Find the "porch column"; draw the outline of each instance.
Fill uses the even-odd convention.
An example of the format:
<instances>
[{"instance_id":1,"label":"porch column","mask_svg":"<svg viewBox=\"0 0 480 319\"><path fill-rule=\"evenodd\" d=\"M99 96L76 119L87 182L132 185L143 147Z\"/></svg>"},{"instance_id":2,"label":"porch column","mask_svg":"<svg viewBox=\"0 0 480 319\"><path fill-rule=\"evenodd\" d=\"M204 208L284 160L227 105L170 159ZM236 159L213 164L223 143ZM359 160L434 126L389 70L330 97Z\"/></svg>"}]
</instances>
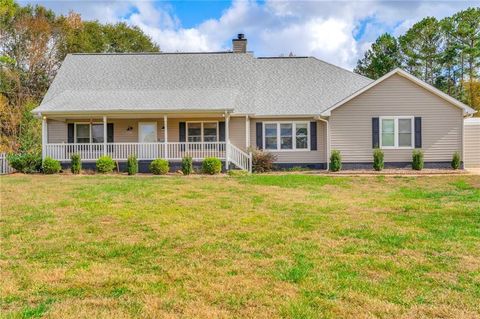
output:
<instances>
[{"instance_id":1,"label":"porch column","mask_svg":"<svg viewBox=\"0 0 480 319\"><path fill-rule=\"evenodd\" d=\"M247 152L250 145L250 120L248 115L246 117L245 130L246 138L245 136L246 147Z\"/></svg>"},{"instance_id":2,"label":"porch column","mask_svg":"<svg viewBox=\"0 0 480 319\"><path fill-rule=\"evenodd\" d=\"M42 160L45 159L46 155L46 149L48 141L48 127L47 120L46 116L43 116L42 119Z\"/></svg>"},{"instance_id":3,"label":"porch column","mask_svg":"<svg viewBox=\"0 0 480 319\"><path fill-rule=\"evenodd\" d=\"M230 149L229 130L229 126L230 114L226 113L225 116L225 136L226 146L225 163L226 169L228 172L229 168L229 155Z\"/></svg>"},{"instance_id":4,"label":"porch column","mask_svg":"<svg viewBox=\"0 0 480 319\"><path fill-rule=\"evenodd\" d=\"M107 117L105 116L103 116L103 131L104 147L103 154L106 155L107 155Z\"/></svg>"},{"instance_id":5,"label":"porch column","mask_svg":"<svg viewBox=\"0 0 480 319\"><path fill-rule=\"evenodd\" d=\"M167 115L164 115L164 144L165 150L164 148L165 159L168 159L168 127L167 122L168 120Z\"/></svg>"}]
</instances>

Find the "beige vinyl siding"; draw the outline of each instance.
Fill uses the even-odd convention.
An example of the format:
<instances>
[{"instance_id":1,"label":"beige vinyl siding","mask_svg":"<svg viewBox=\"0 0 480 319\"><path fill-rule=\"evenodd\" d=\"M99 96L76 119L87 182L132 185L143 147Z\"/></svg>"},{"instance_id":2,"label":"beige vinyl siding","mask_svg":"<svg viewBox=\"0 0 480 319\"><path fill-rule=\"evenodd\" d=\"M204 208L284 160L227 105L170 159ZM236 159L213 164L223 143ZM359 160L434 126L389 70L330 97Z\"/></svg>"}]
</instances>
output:
<instances>
[{"instance_id":1,"label":"beige vinyl siding","mask_svg":"<svg viewBox=\"0 0 480 319\"><path fill-rule=\"evenodd\" d=\"M400 75L394 75L343 105L332 111L330 118L331 140L331 149L340 150L343 162L350 163L372 162L372 117L391 116L411 116L422 117L422 150L424 151L425 161L450 161L455 151L462 152L462 129L463 117L461 109L451 104ZM385 162L410 162L412 155L412 149L384 149Z\"/></svg>"},{"instance_id":2,"label":"beige vinyl siding","mask_svg":"<svg viewBox=\"0 0 480 319\"><path fill-rule=\"evenodd\" d=\"M478 122L470 122L467 119L464 126L465 138L464 152L465 154L464 158L465 168L480 168L480 119L478 119Z\"/></svg>"},{"instance_id":3,"label":"beige vinyl siding","mask_svg":"<svg viewBox=\"0 0 480 319\"><path fill-rule=\"evenodd\" d=\"M229 127L229 134L230 142L234 145L243 150L246 151L246 118L244 117L232 117L230 118Z\"/></svg>"},{"instance_id":4,"label":"beige vinyl siding","mask_svg":"<svg viewBox=\"0 0 480 319\"><path fill-rule=\"evenodd\" d=\"M67 125L64 121L52 120L48 119L50 120L47 120L47 139L48 143L67 143L68 141Z\"/></svg>"},{"instance_id":5,"label":"beige vinyl siding","mask_svg":"<svg viewBox=\"0 0 480 319\"><path fill-rule=\"evenodd\" d=\"M279 163L326 163L326 127L325 123L321 121L317 121L317 151L271 151L277 158L276 162ZM250 130L250 143L253 147L257 147L256 142L256 123L259 122L294 121L302 121L311 122L313 118L297 118L289 119L281 118L283 119L273 118L257 118L251 119Z\"/></svg>"}]
</instances>

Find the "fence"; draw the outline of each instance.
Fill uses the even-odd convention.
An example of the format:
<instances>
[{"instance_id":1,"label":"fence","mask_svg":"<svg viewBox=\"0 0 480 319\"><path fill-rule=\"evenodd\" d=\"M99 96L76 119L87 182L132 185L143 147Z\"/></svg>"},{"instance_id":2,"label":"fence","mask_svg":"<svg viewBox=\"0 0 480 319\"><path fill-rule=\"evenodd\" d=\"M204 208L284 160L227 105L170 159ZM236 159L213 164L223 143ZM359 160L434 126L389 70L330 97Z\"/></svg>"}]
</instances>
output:
<instances>
[{"instance_id":1,"label":"fence","mask_svg":"<svg viewBox=\"0 0 480 319\"><path fill-rule=\"evenodd\" d=\"M0 153L0 175L3 174L9 174L14 172L14 170L8 163L7 157L6 153Z\"/></svg>"}]
</instances>

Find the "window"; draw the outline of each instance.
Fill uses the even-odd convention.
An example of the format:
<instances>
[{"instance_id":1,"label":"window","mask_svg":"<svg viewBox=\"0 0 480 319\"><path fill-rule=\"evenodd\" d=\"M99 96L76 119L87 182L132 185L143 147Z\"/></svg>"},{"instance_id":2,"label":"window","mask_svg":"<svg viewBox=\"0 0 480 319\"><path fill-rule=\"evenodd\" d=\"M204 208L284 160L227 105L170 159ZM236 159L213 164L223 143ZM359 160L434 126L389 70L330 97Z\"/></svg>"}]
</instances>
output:
<instances>
[{"instance_id":1,"label":"window","mask_svg":"<svg viewBox=\"0 0 480 319\"><path fill-rule=\"evenodd\" d=\"M187 142L216 142L219 140L218 133L218 122L187 122Z\"/></svg>"},{"instance_id":2,"label":"window","mask_svg":"<svg viewBox=\"0 0 480 319\"><path fill-rule=\"evenodd\" d=\"M103 123L75 123L75 143L104 143L103 133L104 135L103 127Z\"/></svg>"},{"instance_id":3,"label":"window","mask_svg":"<svg viewBox=\"0 0 480 319\"><path fill-rule=\"evenodd\" d=\"M90 143L90 124L77 124L75 125L76 131L76 143Z\"/></svg>"},{"instance_id":4,"label":"window","mask_svg":"<svg viewBox=\"0 0 480 319\"><path fill-rule=\"evenodd\" d=\"M102 143L104 142L103 135L104 134L103 129L103 124L92 124L91 127L92 139L92 143Z\"/></svg>"},{"instance_id":5,"label":"window","mask_svg":"<svg viewBox=\"0 0 480 319\"><path fill-rule=\"evenodd\" d=\"M277 145L277 124L265 124L264 128L265 134L265 139L264 143L265 145L265 149L276 150L278 146Z\"/></svg>"},{"instance_id":6,"label":"window","mask_svg":"<svg viewBox=\"0 0 480 319\"><path fill-rule=\"evenodd\" d=\"M280 122L274 123L268 122L264 124L264 149L269 150L309 150L309 127L308 122Z\"/></svg>"},{"instance_id":7,"label":"window","mask_svg":"<svg viewBox=\"0 0 480 319\"><path fill-rule=\"evenodd\" d=\"M382 148L412 148L414 139L413 126L413 117L381 117L380 124L380 133L381 131L380 140L380 144Z\"/></svg>"}]
</instances>

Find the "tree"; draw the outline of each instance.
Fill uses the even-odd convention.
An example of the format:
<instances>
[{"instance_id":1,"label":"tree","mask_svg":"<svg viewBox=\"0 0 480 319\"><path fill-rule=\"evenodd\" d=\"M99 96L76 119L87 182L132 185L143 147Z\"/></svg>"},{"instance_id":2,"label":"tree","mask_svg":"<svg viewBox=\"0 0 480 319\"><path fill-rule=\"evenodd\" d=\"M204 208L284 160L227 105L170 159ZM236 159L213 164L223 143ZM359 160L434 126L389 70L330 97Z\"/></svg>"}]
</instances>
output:
<instances>
[{"instance_id":1,"label":"tree","mask_svg":"<svg viewBox=\"0 0 480 319\"><path fill-rule=\"evenodd\" d=\"M20 6L12 0L0 0L0 150L5 151L33 151L38 150L40 138L40 129L39 120L33 117L30 112L42 99L66 55L70 53L81 52L146 52L159 51L158 47L140 28L130 26L124 23L103 25L97 21L82 21L79 14L72 12L65 16L56 16L53 11L49 10L42 6Z\"/></svg>"},{"instance_id":2,"label":"tree","mask_svg":"<svg viewBox=\"0 0 480 319\"><path fill-rule=\"evenodd\" d=\"M454 30L453 34L459 48L461 59L461 81L460 83L462 89L465 83L465 77L468 77L469 88L475 87L474 83L479 74L480 62L480 8L477 7L458 12L453 17ZM470 100L465 100L469 105L473 105L474 94L469 95Z\"/></svg>"},{"instance_id":3,"label":"tree","mask_svg":"<svg viewBox=\"0 0 480 319\"><path fill-rule=\"evenodd\" d=\"M401 65L401 57L398 42L396 38L387 33L385 33L378 38L372 45L370 49L366 52L363 59L358 60L355 72L366 76L373 79L377 79Z\"/></svg>"},{"instance_id":4,"label":"tree","mask_svg":"<svg viewBox=\"0 0 480 319\"><path fill-rule=\"evenodd\" d=\"M437 19L433 17L428 17L423 19L419 22L414 24L404 35L399 38L400 45L404 56L404 64L411 73L428 83L433 85L440 72L439 58L442 54L442 39L440 31L440 25Z\"/></svg>"}]
</instances>

